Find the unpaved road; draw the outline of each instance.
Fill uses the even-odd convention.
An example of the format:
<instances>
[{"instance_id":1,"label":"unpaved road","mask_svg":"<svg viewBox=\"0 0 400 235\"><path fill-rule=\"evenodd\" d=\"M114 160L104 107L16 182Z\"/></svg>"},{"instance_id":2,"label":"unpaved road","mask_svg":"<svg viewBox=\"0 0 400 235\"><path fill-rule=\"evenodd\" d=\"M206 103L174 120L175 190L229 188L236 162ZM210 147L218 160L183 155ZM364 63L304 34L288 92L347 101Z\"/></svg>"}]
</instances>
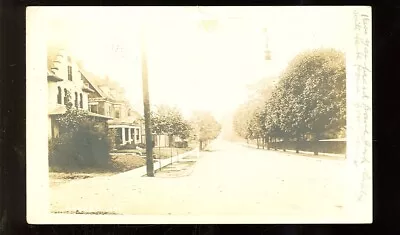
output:
<instances>
[{"instance_id":1,"label":"unpaved road","mask_svg":"<svg viewBox=\"0 0 400 235\"><path fill-rule=\"evenodd\" d=\"M314 215L318 217L335 218L343 216L344 211L345 181L345 161L310 158L290 153L254 149L221 140L214 143L210 152L202 152L191 174L187 176L174 178L166 177L139 177L129 172L117 175L78 180L50 188L51 210L55 212L70 211L99 212L123 214L186 215L242 215L307 216Z\"/></svg>"}]
</instances>

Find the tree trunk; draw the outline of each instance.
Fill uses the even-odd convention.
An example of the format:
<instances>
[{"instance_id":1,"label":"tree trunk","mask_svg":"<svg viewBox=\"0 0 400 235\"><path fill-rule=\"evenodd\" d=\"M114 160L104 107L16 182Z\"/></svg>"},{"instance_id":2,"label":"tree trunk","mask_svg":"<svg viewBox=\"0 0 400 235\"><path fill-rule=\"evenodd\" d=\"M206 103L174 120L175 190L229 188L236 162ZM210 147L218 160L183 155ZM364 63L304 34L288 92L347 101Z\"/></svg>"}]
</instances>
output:
<instances>
[{"instance_id":1,"label":"tree trunk","mask_svg":"<svg viewBox=\"0 0 400 235\"><path fill-rule=\"evenodd\" d=\"M265 148L265 137L262 137L262 142L263 146L262 146L264 150Z\"/></svg>"},{"instance_id":2,"label":"tree trunk","mask_svg":"<svg viewBox=\"0 0 400 235\"><path fill-rule=\"evenodd\" d=\"M296 140L296 153L299 153L299 139L301 138L297 137Z\"/></svg>"},{"instance_id":3,"label":"tree trunk","mask_svg":"<svg viewBox=\"0 0 400 235\"><path fill-rule=\"evenodd\" d=\"M275 136L274 141L274 149L277 150L277 138Z\"/></svg>"},{"instance_id":4,"label":"tree trunk","mask_svg":"<svg viewBox=\"0 0 400 235\"><path fill-rule=\"evenodd\" d=\"M202 145L202 141L199 141L199 150L202 151L203 150Z\"/></svg>"},{"instance_id":5,"label":"tree trunk","mask_svg":"<svg viewBox=\"0 0 400 235\"><path fill-rule=\"evenodd\" d=\"M179 156L178 158L179 154L179 150L180 149L176 148L177 158L177 162L179 162Z\"/></svg>"},{"instance_id":6,"label":"tree trunk","mask_svg":"<svg viewBox=\"0 0 400 235\"><path fill-rule=\"evenodd\" d=\"M257 148L258 150L259 148L259 138L256 138Z\"/></svg>"},{"instance_id":7,"label":"tree trunk","mask_svg":"<svg viewBox=\"0 0 400 235\"><path fill-rule=\"evenodd\" d=\"M286 138L285 136L283 139L282 146L283 144L282 148L283 146L283 151L286 152L286 141L287 143Z\"/></svg>"},{"instance_id":8,"label":"tree trunk","mask_svg":"<svg viewBox=\"0 0 400 235\"><path fill-rule=\"evenodd\" d=\"M270 150L270 141L271 141L269 136L267 136L267 149Z\"/></svg>"},{"instance_id":9,"label":"tree trunk","mask_svg":"<svg viewBox=\"0 0 400 235\"><path fill-rule=\"evenodd\" d=\"M161 171L162 167L161 169L161 163L160 158L161 160L161 143L160 145L161 141L160 139L161 137L162 136L158 135L158 151L159 149L158 156L159 166L160 166L159 170Z\"/></svg>"},{"instance_id":10,"label":"tree trunk","mask_svg":"<svg viewBox=\"0 0 400 235\"><path fill-rule=\"evenodd\" d=\"M319 134L316 134L314 142L314 155L318 155L318 143L320 136L319 138Z\"/></svg>"}]
</instances>

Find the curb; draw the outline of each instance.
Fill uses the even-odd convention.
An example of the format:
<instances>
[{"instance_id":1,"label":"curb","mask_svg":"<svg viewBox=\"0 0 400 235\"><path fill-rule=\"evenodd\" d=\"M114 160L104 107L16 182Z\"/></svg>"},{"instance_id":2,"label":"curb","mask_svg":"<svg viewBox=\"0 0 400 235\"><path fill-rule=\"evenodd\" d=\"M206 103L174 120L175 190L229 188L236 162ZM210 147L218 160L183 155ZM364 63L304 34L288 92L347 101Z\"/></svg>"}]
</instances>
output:
<instances>
[{"instance_id":1,"label":"curb","mask_svg":"<svg viewBox=\"0 0 400 235\"><path fill-rule=\"evenodd\" d=\"M146 165L141 167L128 171L115 175L114 177L123 176L141 177L146 175L147 173L147 167ZM153 164L154 166L154 172L159 169L169 165L171 164L171 158L166 158L168 159L163 159L160 161L161 163L161 168L159 162L157 162ZM190 154L194 153L198 151L198 148L196 148L192 150L173 157L172 158L172 163L176 162L179 160L180 160Z\"/></svg>"}]
</instances>

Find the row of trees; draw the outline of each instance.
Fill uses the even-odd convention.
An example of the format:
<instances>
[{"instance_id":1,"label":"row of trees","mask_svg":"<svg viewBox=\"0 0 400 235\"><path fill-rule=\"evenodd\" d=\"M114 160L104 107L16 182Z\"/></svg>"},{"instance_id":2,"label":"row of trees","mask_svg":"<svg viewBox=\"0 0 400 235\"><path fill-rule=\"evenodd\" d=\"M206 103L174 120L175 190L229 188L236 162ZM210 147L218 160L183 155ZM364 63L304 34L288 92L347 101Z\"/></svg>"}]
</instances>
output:
<instances>
[{"instance_id":1,"label":"row of trees","mask_svg":"<svg viewBox=\"0 0 400 235\"><path fill-rule=\"evenodd\" d=\"M344 53L333 49L319 49L301 52L288 65L286 69L281 75L275 87L268 86L257 91L255 96L248 103L241 106L237 111L234 118L234 128L237 134L246 139L260 139L264 142L313 140L317 141L323 138L330 138L339 137L344 134L346 123L346 82L345 59Z\"/></svg>"},{"instance_id":2,"label":"row of trees","mask_svg":"<svg viewBox=\"0 0 400 235\"><path fill-rule=\"evenodd\" d=\"M153 132L158 135L165 135L169 136L170 142L177 136L182 140L186 140L190 138L196 139L200 142L199 145L201 151L205 143L216 138L220 134L221 126L210 113L206 112L195 112L190 120L186 120L178 108L165 105L159 105L151 114L151 127Z\"/></svg>"}]
</instances>

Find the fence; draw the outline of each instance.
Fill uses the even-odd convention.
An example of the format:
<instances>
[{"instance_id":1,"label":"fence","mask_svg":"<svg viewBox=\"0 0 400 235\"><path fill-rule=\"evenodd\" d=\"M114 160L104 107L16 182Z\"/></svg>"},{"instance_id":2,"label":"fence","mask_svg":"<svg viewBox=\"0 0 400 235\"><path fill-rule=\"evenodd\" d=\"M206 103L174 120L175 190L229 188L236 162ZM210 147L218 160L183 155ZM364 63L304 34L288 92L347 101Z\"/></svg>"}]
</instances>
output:
<instances>
[{"instance_id":1,"label":"fence","mask_svg":"<svg viewBox=\"0 0 400 235\"><path fill-rule=\"evenodd\" d=\"M341 154L346 154L346 141L337 141L333 140L331 141L317 141L319 142L311 141L285 141L265 143L265 148L277 149L296 150L310 152L314 152L314 151L322 153ZM262 148L262 141L259 141L260 148ZM256 144L256 140L252 140L251 143Z\"/></svg>"}]
</instances>

